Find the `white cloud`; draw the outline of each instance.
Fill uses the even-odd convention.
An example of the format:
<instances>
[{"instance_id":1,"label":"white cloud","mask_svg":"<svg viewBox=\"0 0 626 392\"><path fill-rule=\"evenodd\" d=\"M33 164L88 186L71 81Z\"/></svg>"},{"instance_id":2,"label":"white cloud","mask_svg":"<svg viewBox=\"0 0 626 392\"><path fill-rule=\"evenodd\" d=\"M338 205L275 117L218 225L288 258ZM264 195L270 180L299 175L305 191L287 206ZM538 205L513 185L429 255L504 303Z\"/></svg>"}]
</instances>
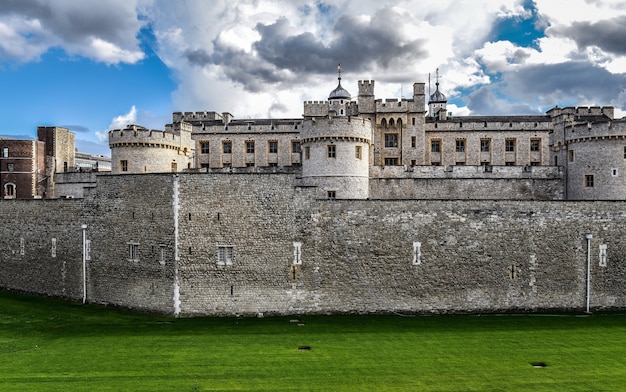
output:
<instances>
[{"instance_id":1,"label":"white cloud","mask_svg":"<svg viewBox=\"0 0 626 392\"><path fill-rule=\"evenodd\" d=\"M122 129L131 124L135 124L137 121L137 110L134 104L128 113L117 116L113 118L109 126L106 131L102 132L96 131L96 135L101 142L108 141L108 131L116 129Z\"/></svg>"},{"instance_id":2,"label":"white cloud","mask_svg":"<svg viewBox=\"0 0 626 392\"><path fill-rule=\"evenodd\" d=\"M138 8L150 5L150 1L135 0L77 1L60 0L52 2L47 2L36 0L22 0L0 3L0 60L22 62L36 60L51 47L60 47L71 55L78 55L111 64L124 63L134 63L144 58L137 36L144 23L138 16Z\"/></svg>"}]
</instances>

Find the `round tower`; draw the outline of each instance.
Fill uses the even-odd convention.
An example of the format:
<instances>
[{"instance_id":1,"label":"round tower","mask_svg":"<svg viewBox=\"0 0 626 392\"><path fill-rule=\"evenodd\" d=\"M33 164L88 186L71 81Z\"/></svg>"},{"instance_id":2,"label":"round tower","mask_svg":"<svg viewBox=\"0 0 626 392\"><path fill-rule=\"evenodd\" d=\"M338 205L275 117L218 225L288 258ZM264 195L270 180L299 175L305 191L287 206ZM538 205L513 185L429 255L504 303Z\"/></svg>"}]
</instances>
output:
<instances>
[{"instance_id":1,"label":"round tower","mask_svg":"<svg viewBox=\"0 0 626 392\"><path fill-rule=\"evenodd\" d=\"M369 162L371 138L371 124L368 119L353 117L349 114L351 96L341 85L341 76L339 67L339 84L330 94L328 100L328 115L324 117L305 117L301 134L303 159L302 164L302 177L305 185L318 186L318 197L323 198L354 199L366 199L369 195Z\"/></svg>"},{"instance_id":2,"label":"round tower","mask_svg":"<svg viewBox=\"0 0 626 392\"><path fill-rule=\"evenodd\" d=\"M165 131L155 130L150 130L144 127L136 125L130 125L123 129L109 131L109 146L111 150L111 174L125 174L171 172L178 172L192 167L193 161L194 144L191 138L192 124L180 122L175 124Z\"/></svg>"}]
</instances>

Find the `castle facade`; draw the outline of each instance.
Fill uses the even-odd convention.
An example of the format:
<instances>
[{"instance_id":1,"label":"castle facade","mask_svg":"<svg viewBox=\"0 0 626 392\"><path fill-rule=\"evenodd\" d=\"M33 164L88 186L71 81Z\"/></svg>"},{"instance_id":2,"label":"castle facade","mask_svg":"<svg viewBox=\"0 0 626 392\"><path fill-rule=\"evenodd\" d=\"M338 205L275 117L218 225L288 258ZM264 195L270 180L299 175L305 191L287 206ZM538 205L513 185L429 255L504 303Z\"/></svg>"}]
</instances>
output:
<instances>
[{"instance_id":1,"label":"castle facade","mask_svg":"<svg viewBox=\"0 0 626 392\"><path fill-rule=\"evenodd\" d=\"M152 131L136 125L109 132L113 173L97 173L90 184L78 184L81 193L72 199L4 200L0 205L0 287L177 316L342 313L440 313L626 309L625 120L614 119L612 107L553 108L544 116L452 116L447 112L445 95L437 88L426 103L424 84L415 83L412 99L375 99L373 81L359 82L358 100L353 100L340 81L325 101L305 102L303 118L238 120L228 113L202 112L174 113L173 122L162 131Z\"/></svg>"}]
</instances>

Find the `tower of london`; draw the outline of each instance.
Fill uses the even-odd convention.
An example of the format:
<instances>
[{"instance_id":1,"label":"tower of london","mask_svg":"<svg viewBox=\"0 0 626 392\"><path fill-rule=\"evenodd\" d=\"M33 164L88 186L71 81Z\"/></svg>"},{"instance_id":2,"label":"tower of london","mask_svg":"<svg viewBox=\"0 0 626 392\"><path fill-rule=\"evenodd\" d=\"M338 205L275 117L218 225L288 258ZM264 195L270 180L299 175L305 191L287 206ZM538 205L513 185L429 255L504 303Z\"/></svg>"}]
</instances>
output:
<instances>
[{"instance_id":1,"label":"tower of london","mask_svg":"<svg viewBox=\"0 0 626 392\"><path fill-rule=\"evenodd\" d=\"M374 80L358 80L355 98L339 72L336 88L329 80L329 96L319 101L304 101L302 117L279 119L250 119L225 112L175 112L163 130L150 130L137 124L109 132L111 173L98 173L70 198L46 197L35 200L4 199L0 206L0 215L7 224L2 227L0 287L178 316L393 312L421 313L577 310L589 302L592 309L625 309L626 305L626 119L615 119L613 107L555 107L542 115L455 116L448 111L445 91L437 79L435 91L426 95L425 83L414 83L410 98L376 98Z\"/></svg>"}]
</instances>

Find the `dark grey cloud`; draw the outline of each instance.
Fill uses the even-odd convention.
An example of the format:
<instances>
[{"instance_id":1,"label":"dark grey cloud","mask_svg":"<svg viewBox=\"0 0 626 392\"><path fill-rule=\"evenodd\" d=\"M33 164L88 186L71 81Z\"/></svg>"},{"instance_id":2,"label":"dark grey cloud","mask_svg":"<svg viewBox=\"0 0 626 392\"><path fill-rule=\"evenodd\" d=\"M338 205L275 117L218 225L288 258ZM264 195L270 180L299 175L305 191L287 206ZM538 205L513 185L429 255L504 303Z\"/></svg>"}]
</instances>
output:
<instances>
[{"instance_id":1,"label":"dark grey cloud","mask_svg":"<svg viewBox=\"0 0 626 392\"><path fill-rule=\"evenodd\" d=\"M547 32L557 36L570 38L575 41L579 48L586 48L592 46L596 46L607 52L622 55L626 55L626 16L614 17L616 18L607 19L592 23L590 22L574 22L569 26L550 27Z\"/></svg>"},{"instance_id":2,"label":"dark grey cloud","mask_svg":"<svg viewBox=\"0 0 626 392\"><path fill-rule=\"evenodd\" d=\"M60 125L60 127L62 127L66 128L75 133L90 133L91 131L89 128L81 125Z\"/></svg>"},{"instance_id":3,"label":"dark grey cloud","mask_svg":"<svg viewBox=\"0 0 626 392\"><path fill-rule=\"evenodd\" d=\"M469 95L467 99L467 106L470 110L472 115L500 115L523 114L539 114L541 113L526 104L516 103L512 103L498 96L495 90L496 85L490 85L488 86L483 86Z\"/></svg>"},{"instance_id":4,"label":"dark grey cloud","mask_svg":"<svg viewBox=\"0 0 626 392\"><path fill-rule=\"evenodd\" d=\"M407 39L399 20L407 17L389 9L384 9L377 13L368 21L349 15L340 16L332 27L333 40L325 42L308 32L295 35L291 33L290 22L285 18L281 18L270 24L257 24L256 29L262 37L253 46L255 55L243 52L214 41L214 48L212 54L202 49L185 52L183 56L192 64L200 67L213 64L224 65L224 71L229 78L242 84L250 91L258 91L266 88L267 84L285 85L302 84L307 83L307 75L331 74L335 72L338 63L351 72L367 72L375 69L382 74L378 79L385 82L384 69L406 69L419 60L426 57L425 40L418 38Z\"/></svg>"},{"instance_id":5,"label":"dark grey cloud","mask_svg":"<svg viewBox=\"0 0 626 392\"><path fill-rule=\"evenodd\" d=\"M122 0L87 2L78 1L74 2L59 2L43 0L1 0L0 5L0 15L23 17L27 19L35 19L39 21L45 31L51 33L66 42L79 43L88 38L96 37L124 48L134 47L137 42L133 40L143 23L138 18L132 2L128 3Z\"/></svg>"},{"instance_id":6,"label":"dark grey cloud","mask_svg":"<svg viewBox=\"0 0 626 392\"><path fill-rule=\"evenodd\" d=\"M467 105L473 114L534 114L534 107L546 107L583 104L612 105L622 109L626 109L626 102L620 102L616 99L626 90L626 74L612 74L605 69L582 61L571 61L566 63L525 66L502 74L501 80L488 86L484 86L470 94L467 100ZM507 99L501 98L502 94L506 95ZM517 104L523 102L528 104Z\"/></svg>"}]
</instances>

